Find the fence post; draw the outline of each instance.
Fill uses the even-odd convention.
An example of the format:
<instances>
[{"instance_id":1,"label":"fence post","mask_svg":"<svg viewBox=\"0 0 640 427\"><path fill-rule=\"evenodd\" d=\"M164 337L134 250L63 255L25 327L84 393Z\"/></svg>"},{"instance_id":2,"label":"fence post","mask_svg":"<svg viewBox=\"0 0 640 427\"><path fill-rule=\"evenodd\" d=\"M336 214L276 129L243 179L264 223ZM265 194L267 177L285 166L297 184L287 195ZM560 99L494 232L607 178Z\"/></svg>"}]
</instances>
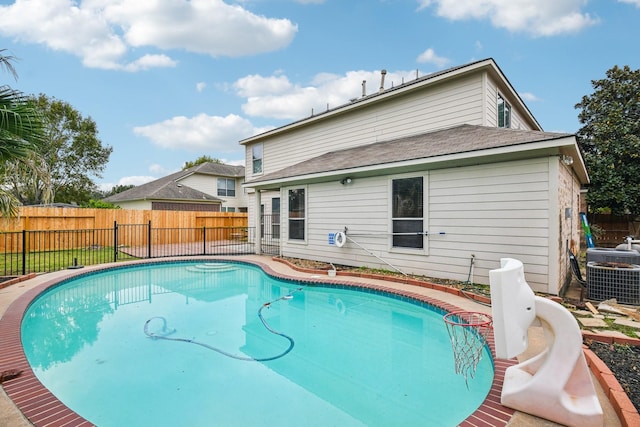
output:
<instances>
[{"instance_id":1,"label":"fence post","mask_svg":"<svg viewBox=\"0 0 640 427\"><path fill-rule=\"evenodd\" d=\"M152 236L151 227L151 220L149 220L148 223L148 230L147 234L148 234L147 238L148 242L148 258L151 258L152 256L151 252L152 248L151 240Z\"/></svg>"},{"instance_id":2,"label":"fence post","mask_svg":"<svg viewBox=\"0 0 640 427\"><path fill-rule=\"evenodd\" d=\"M26 235L26 230L23 229L22 232L22 276L26 275L26 257L27 255L26 250L26 240L27 242Z\"/></svg>"},{"instance_id":3,"label":"fence post","mask_svg":"<svg viewBox=\"0 0 640 427\"><path fill-rule=\"evenodd\" d=\"M203 251L202 255L206 255L206 226L203 226Z\"/></svg>"},{"instance_id":4,"label":"fence post","mask_svg":"<svg viewBox=\"0 0 640 427\"><path fill-rule=\"evenodd\" d=\"M117 221L114 221L114 255L113 262L117 262L118 244L118 230Z\"/></svg>"}]
</instances>

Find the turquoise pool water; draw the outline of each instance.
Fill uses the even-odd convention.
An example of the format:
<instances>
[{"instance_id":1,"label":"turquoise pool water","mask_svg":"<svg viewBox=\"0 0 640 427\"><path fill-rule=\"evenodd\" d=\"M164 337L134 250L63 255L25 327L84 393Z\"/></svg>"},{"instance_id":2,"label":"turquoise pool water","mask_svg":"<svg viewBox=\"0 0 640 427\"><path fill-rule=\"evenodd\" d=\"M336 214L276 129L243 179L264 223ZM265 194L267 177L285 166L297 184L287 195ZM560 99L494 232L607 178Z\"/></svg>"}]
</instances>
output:
<instances>
[{"instance_id":1,"label":"turquoise pool water","mask_svg":"<svg viewBox=\"0 0 640 427\"><path fill-rule=\"evenodd\" d=\"M177 262L122 268L82 276L44 293L31 304L23 320L22 338L26 356L39 379L66 405L99 427L127 426L455 426L473 412L485 399L493 379L493 365L486 349L475 376L467 386L463 377L455 375L452 350L441 313L424 305L376 293L277 280L251 265L240 263L195 263ZM271 359L263 362L242 359Z\"/></svg>"}]
</instances>

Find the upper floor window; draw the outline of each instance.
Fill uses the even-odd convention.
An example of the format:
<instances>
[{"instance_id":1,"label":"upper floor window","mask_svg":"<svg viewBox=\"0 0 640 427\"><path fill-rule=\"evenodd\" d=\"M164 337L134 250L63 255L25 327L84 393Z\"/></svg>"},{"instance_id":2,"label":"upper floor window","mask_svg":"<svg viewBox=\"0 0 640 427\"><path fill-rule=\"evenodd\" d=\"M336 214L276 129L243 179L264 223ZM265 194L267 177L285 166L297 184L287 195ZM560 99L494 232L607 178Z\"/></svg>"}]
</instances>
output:
<instances>
[{"instance_id":1,"label":"upper floor window","mask_svg":"<svg viewBox=\"0 0 640 427\"><path fill-rule=\"evenodd\" d=\"M504 98L500 95L498 95L498 128L511 128L511 108L510 104L506 102Z\"/></svg>"},{"instance_id":2,"label":"upper floor window","mask_svg":"<svg viewBox=\"0 0 640 427\"><path fill-rule=\"evenodd\" d=\"M220 196L231 197L235 197L235 179L219 178L217 180L217 195Z\"/></svg>"},{"instance_id":3,"label":"upper floor window","mask_svg":"<svg viewBox=\"0 0 640 427\"><path fill-rule=\"evenodd\" d=\"M253 174L258 174L263 172L263 144L257 144L252 147L252 170Z\"/></svg>"},{"instance_id":4,"label":"upper floor window","mask_svg":"<svg viewBox=\"0 0 640 427\"><path fill-rule=\"evenodd\" d=\"M424 206L423 177L410 177L412 178L396 179L392 180L392 219L393 247L415 248L420 249L424 248Z\"/></svg>"}]
</instances>

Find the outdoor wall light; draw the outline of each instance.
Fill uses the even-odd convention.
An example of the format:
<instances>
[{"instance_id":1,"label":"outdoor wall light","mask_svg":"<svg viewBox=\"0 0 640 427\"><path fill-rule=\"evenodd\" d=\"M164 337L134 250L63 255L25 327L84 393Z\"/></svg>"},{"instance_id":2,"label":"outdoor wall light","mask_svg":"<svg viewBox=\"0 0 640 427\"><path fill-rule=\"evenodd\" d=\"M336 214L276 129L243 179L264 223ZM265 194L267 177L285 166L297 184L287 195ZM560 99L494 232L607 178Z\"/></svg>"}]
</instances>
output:
<instances>
[{"instance_id":1,"label":"outdoor wall light","mask_svg":"<svg viewBox=\"0 0 640 427\"><path fill-rule=\"evenodd\" d=\"M572 156L566 155L562 155L561 158L562 163L568 166L573 164L574 161Z\"/></svg>"},{"instance_id":2,"label":"outdoor wall light","mask_svg":"<svg viewBox=\"0 0 640 427\"><path fill-rule=\"evenodd\" d=\"M351 184L352 183L352 179L349 177L345 177L339 182L343 185Z\"/></svg>"}]
</instances>

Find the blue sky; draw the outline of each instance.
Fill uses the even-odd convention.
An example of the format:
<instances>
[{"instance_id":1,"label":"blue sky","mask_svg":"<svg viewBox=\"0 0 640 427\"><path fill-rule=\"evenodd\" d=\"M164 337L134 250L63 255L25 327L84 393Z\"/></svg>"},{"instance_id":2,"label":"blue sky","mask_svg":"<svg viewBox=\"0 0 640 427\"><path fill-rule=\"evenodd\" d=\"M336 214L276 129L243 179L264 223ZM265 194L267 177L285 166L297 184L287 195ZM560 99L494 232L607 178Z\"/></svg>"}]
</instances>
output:
<instances>
[{"instance_id":1,"label":"blue sky","mask_svg":"<svg viewBox=\"0 0 640 427\"><path fill-rule=\"evenodd\" d=\"M29 94L43 94L65 101L97 122L101 142L114 148L103 176L94 180L105 190L117 184L141 184L179 170L185 162L206 154L232 164L243 164L244 154L238 140L342 104L362 93L361 81L367 80L368 94L378 90L381 69L387 69L386 86L439 70L485 58L493 57L545 130L574 133L579 129L575 104L593 91L591 80L604 78L607 70L616 65L640 69L640 0L240 0L235 2L218 0L0 0L0 48L19 59L14 65L20 77L15 82L7 72L0 73L0 82Z\"/></svg>"}]
</instances>

